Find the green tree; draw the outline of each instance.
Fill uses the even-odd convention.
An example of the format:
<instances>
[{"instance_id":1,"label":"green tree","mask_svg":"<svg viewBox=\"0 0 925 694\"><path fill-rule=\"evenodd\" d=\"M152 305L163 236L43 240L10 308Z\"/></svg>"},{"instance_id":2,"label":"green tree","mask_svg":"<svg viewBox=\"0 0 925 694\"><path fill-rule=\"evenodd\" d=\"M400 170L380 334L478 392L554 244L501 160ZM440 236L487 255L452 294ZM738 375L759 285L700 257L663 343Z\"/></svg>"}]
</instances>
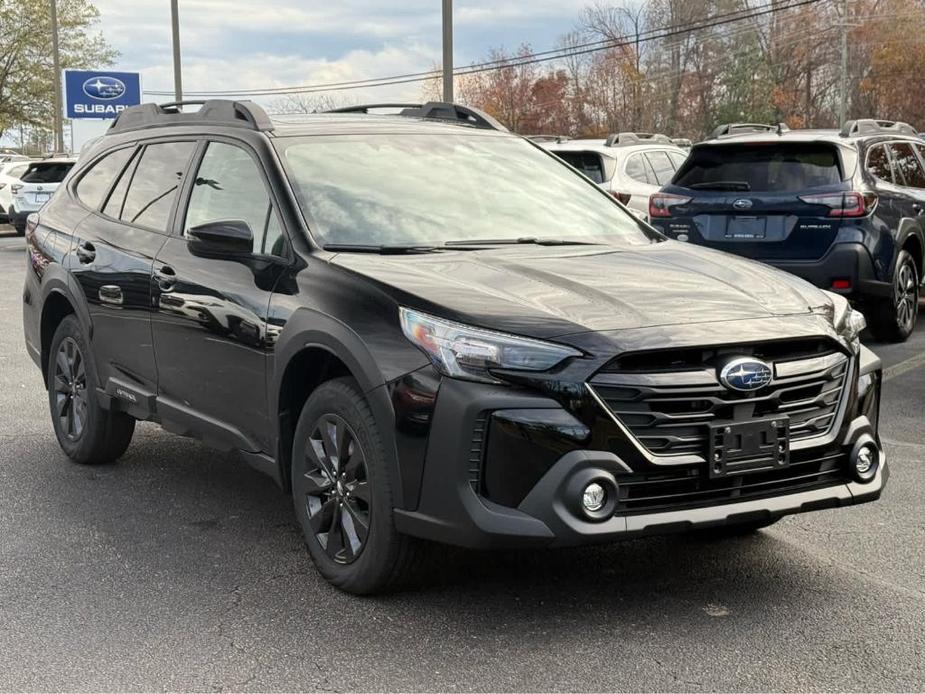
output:
<instances>
[{"instance_id":1,"label":"green tree","mask_svg":"<svg viewBox=\"0 0 925 694\"><path fill-rule=\"evenodd\" d=\"M0 137L11 127L25 127L29 129L50 129L54 113L54 81L52 57L52 44L49 0L0 0ZM90 0L57 0L61 68L87 69L112 65L118 54L109 45L98 30L99 12Z\"/></svg>"}]
</instances>

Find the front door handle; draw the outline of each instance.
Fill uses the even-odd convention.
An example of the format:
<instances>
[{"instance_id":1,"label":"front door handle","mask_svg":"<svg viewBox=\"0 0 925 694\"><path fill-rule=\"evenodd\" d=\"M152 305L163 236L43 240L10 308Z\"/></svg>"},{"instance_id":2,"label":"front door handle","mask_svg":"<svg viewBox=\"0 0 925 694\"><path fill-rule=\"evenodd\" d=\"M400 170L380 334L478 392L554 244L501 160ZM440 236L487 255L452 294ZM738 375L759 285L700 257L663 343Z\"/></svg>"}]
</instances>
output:
<instances>
[{"instance_id":1,"label":"front door handle","mask_svg":"<svg viewBox=\"0 0 925 694\"><path fill-rule=\"evenodd\" d=\"M918 203L913 203L912 208L916 215L921 216L924 212L925 214L925 209L922 205Z\"/></svg>"},{"instance_id":2,"label":"front door handle","mask_svg":"<svg viewBox=\"0 0 925 694\"><path fill-rule=\"evenodd\" d=\"M155 281L162 293L172 291L176 283L177 279L175 270L169 266L165 265L154 272Z\"/></svg>"},{"instance_id":3,"label":"front door handle","mask_svg":"<svg viewBox=\"0 0 925 694\"><path fill-rule=\"evenodd\" d=\"M96 250L92 243L86 241L79 243L76 249L76 254L78 257L80 263L85 264L91 263L95 260L96 254Z\"/></svg>"},{"instance_id":4,"label":"front door handle","mask_svg":"<svg viewBox=\"0 0 925 694\"><path fill-rule=\"evenodd\" d=\"M123 293L121 288L115 285L105 285L100 287L98 294L101 302L114 305L123 305Z\"/></svg>"}]
</instances>

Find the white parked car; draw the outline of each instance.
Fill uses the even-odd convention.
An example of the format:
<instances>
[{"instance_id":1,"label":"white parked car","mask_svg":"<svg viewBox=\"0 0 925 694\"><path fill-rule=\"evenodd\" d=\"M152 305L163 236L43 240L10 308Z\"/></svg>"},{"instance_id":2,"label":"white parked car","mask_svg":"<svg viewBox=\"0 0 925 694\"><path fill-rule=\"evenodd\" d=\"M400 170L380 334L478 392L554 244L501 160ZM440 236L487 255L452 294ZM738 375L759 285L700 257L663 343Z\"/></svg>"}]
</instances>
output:
<instances>
[{"instance_id":1,"label":"white parked car","mask_svg":"<svg viewBox=\"0 0 925 694\"><path fill-rule=\"evenodd\" d=\"M663 186L669 183L675 172L686 159L688 152L675 144L666 135L628 132L610 135L606 140L592 139L540 139L536 143L557 155L601 186L641 218L648 220L649 197Z\"/></svg>"},{"instance_id":2,"label":"white parked car","mask_svg":"<svg viewBox=\"0 0 925 694\"><path fill-rule=\"evenodd\" d=\"M8 214L12 201L12 186L20 182L21 176L25 173L29 165L29 160L22 161L16 160L4 163L0 163L0 224L9 220Z\"/></svg>"},{"instance_id":3,"label":"white parked car","mask_svg":"<svg viewBox=\"0 0 925 694\"><path fill-rule=\"evenodd\" d=\"M50 199L54 192L76 162L76 158L54 158L30 162L27 169L18 183L12 184L12 202L9 212L9 219L20 235L24 233L28 215L41 209Z\"/></svg>"}]
</instances>

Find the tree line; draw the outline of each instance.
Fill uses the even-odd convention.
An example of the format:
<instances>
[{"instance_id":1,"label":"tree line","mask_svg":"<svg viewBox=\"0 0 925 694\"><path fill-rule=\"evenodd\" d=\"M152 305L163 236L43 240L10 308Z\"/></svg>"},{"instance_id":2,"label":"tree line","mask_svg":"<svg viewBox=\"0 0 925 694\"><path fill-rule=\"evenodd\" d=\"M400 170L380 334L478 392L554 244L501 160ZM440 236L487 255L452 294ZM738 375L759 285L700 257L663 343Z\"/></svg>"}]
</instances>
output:
<instances>
[{"instance_id":1,"label":"tree line","mask_svg":"<svg viewBox=\"0 0 925 694\"><path fill-rule=\"evenodd\" d=\"M842 77L842 25L846 22L848 53L846 77L848 117L904 120L925 129L925 5L920 0L821 0L797 5L793 0L651 0L645 3L615 4L600 2L587 7L571 30L559 39L562 56L553 62L534 62L529 44L512 51L493 49L487 59L498 62L498 69L457 77L457 100L484 109L519 133L601 136L616 131L662 132L677 137L702 138L721 122L785 123L791 127L834 127L839 119ZM440 82L435 80L424 87L424 98L439 98ZM598 44L601 50L582 48Z\"/></svg>"}]
</instances>

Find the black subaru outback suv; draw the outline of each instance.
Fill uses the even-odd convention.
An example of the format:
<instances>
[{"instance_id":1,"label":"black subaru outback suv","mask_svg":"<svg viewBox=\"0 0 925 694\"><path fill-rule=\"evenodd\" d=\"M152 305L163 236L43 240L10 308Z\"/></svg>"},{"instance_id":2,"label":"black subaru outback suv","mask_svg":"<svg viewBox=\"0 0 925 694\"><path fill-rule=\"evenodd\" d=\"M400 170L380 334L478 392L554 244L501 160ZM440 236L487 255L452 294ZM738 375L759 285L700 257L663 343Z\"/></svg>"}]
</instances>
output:
<instances>
[{"instance_id":1,"label":"black subaru outback suv","mask_svg":"<svg viewBox=\"0 0 925 694\"><path fill-rule=\"evenodd\" d=\"M28 222L24 320L27 349L44 374L54 430L65 453L79 464L107 463L124 454L138 419L240 454L290 492L309 553L324 577L344 590L363 594L395 586L414 566L425 539L476 547L572 545L690 528L739 533L768 525L788 514L878 499L889 474L878 437L881 362L857 341L864 319L845 300L772 268L662 237L570 167L476 111L445 103L410 107L395 115L371 115L366 107L281 124L247 102L210 101L193 113L151 104L126 110L87 152L48 205Z\"/></svg>"},{"instance_id":2,"label":"black subaru outback suv","mask_svg":"<svg viewBox=\"0 0 925 694\"><path fill-rule=\"evenodd\" d=\"M849 122L843 130L790 130L783 126L740 124L720 126L709 141L696 145L670 185L650 198L650 217L653 224L671 238L688 241L762 261L795 274L824 289L845 296L860 306L875 337L883 341L903 341L913 332L917 320L919 292L925 258L925 143L910 125L886 121L860 120Z\"/></svg>"}]
</instances>

